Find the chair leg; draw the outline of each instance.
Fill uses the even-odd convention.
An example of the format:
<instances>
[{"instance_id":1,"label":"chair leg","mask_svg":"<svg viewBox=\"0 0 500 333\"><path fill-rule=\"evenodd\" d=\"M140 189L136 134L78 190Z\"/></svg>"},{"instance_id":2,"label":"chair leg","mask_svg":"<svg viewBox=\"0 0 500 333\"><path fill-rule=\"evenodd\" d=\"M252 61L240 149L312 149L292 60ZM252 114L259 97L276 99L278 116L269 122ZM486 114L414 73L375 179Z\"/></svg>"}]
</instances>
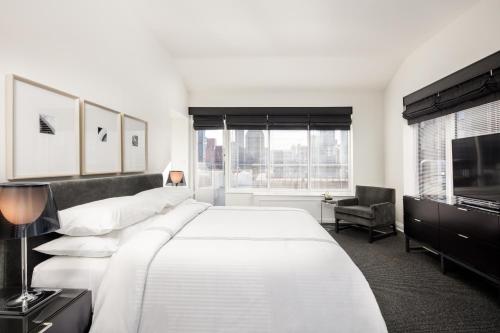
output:
<instances>
[{"instance_id":1,"label":"chair leg","mask_svg":"<svg viewBox=\"0 0 500 333\"><path fill-rule=\"evenodd\" d=\"M339 233L339 219L335 218L335 232L338 233Z\"/></svg>"},{"instance_id":2,"label":"chair leg","mask_svg":"<svg viewBox=\"0 0 500 333\"><path fill-rule=\"evenodd\" d=\"M369 243L372 243L373 241L373 227L369 227Z\"/></svg>"},{"instance_id":3,"label":"chair leg","mask_svg":"<svg viewBox=\"0 0 500 333\"><path fill-rule=\"evenodd\" d=\"M446 266L445 259L443 255L440 255L440 264L441 264L440 266L442 274L446 274Z\"/></svg>"},{"instance_id":4,"label":"chair leg","mask_svg":"<svg viewBox=\"0 0 500 333\"><path fill-rule=\"evenodd\" d=\"M410 251L410 239L407 237L405 237L405 250L408 254Z\"/></svg>"},{"instance_id":5,"label":"chair leg","mask_svg":"<svg viewBox=\"0 0 500 333\"><path fill-rule=\"evenodd\" d=\"M398 236L397 235L396 223L394 223L393 226L393 232L394 236Z\"/></svg>"}]
</instances>

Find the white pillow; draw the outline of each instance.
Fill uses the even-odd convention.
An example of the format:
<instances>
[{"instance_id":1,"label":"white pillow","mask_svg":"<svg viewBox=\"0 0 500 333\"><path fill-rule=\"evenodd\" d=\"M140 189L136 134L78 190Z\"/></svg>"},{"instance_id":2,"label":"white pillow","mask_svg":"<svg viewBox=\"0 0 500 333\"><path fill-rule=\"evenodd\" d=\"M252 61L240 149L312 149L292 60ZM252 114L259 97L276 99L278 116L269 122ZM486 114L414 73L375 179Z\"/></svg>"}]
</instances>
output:
<instances>
[{"instance_id":1,"label":"white pillow","mask_svg":"<svg viewBox=\"0 0 500 333\"><path fill-rule=\"evenodd\" d=\"M190 188L182 186L176 187L170 186L172 187L161 187L148 190L136 194L136 197L142 198L145 201L161 207L157 212L160 213L164 208L169 207L174 207L186 200L193 197L193 192Z\"/></svg>"},{"instance_id":2,"label":"white pillow","mask_svg":"<svg viewBox=\"0 0 500 333\"><path fill-rule=\"evenodd\" d=\"M93 236L106 234L114 230L121 229L134 224L156 214L161 209L155 201L146 200L143 198L135 196L124 196L111 198L93 202L73 207L59 211L59 217L61 228L56 232L71 236Z\"/></svg>"},{"instance_id":3,"label":"white pillow","mask_svg":"<svg viewBox=\"0 0 500 333\"><path fill-rule=\"evenodd\" d=\"M51 255L85 257L108 257L118 250L119 247L127 242L140 232L144 230L149 226L153 224L160 215L156 215L140 222L119 230L115 230L107 234L99 236L63 236L34 248L35 251Z\"/></svg>"},{"instance_id":4,"label":"white pillow","mask_svg":"<svg viewBox=\"0 0 500 333\"><path fill-rule=\"evenodd\" d=\"M63 236L34 248L36 251L50 255L84 257L92 257L96 258L101 257L108 257L118 250L119 239L115 237L101 236L75 237L69 236Z\"/></svg>"}]
</instances>

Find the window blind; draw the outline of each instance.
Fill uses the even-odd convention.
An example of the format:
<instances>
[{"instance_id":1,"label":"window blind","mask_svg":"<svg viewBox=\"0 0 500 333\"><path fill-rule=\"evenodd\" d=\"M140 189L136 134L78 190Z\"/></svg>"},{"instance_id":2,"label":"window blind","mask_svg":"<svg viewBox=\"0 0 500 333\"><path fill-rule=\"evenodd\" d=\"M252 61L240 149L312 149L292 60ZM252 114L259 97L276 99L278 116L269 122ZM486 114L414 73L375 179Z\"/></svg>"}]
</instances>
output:
<instances>
[{"instance_id":1,"label":"window blind","mask_svg":"<svg viewBox=\"0 0 500 333\"><path fill-rule=\"evenodd\" d=\"M419 191L420 195L429 195L443 197L446 195L446 179L447 175L446 168L446 122L449 117L443 117L425 121L415 125L418 126L418 165L417 165L419 185Z\"/></svg>"},{"instance_id":2,"label":"window blind","mask_svg":"<svg viewBox=\"0 0 500 333\"><path fill-rule=\"evenodd\" d=\"M500 101L496 101L491 103L486 104L462 111L455 114L455 138L461 138L491 134L500 132Z\"/></svg>"}]
</instances>

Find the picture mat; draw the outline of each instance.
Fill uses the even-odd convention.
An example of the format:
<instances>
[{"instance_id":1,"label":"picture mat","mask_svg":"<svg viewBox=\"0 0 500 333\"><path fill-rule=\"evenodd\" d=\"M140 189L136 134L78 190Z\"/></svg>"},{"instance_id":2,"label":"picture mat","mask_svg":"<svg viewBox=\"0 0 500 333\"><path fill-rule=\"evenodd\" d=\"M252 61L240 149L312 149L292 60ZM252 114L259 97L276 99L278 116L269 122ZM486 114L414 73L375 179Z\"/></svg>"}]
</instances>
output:
<instances>
[{"instance_id":1,"label":"picture mat","mask_svg":"<svg viewBox=\"0 0 500 333\"><path fill-rule=\"evenodd\" d=\"M121 118L120 114L98 106L91 103L83 103L84 111L84 124L83 147L83 153L82 174L88 174L121 173ZM101 127L103 131L106 131L106 141L101 141L98 132L98 127Z\"/></svg>"},{"instance_id":2,"label":"picture mat","mask_svg":"<svg viewBox=\"0 0 500 333\"><path fill-rule=\"evenodd\" d=\"M80 175L79 127L79 119L78 115L79 103L78 99L60 94L56 92L38 86L14 79L14 90L13 103L14 107L13 118L13 179ZM55 135L40 133L40 115L44 116L55 129Z\"/></svg>"},{"instance_id":3,"label":"picture mat","mask_svg":"<svg viewBox=\"0 0 500 333\"><path fill-rule=\"evenodd\" d=\"M147 142L146 135L147 127L146 122L129 117L124 116L123 121L123 172L145 172L147 164L146 160ZM133 136L137 136L137 140L138 146L132 146Z\"/></svg>"}]
</instances>

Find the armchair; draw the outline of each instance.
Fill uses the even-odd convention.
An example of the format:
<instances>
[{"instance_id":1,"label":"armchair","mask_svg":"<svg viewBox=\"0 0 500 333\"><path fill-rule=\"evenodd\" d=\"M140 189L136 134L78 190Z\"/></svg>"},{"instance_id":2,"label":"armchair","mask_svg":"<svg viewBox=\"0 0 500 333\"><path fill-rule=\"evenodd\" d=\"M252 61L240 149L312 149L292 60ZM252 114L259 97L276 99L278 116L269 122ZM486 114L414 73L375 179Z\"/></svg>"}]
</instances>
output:
<instances>
[{"instance_id":1,"label":"armchair","mask_svg":"<svg viewBox=\"0 0 500 333\"><path fill-rule=\"evenodd\" d=\"M350 198L338 200L335 210L335 230L337 234L341 230L355 226L369 230L369 242L397 234L395 220L395 189L364 186L356 186L356 193L354 198ZM383 232L378 229L382 227L392 227L392 232Z\"/></svg>"}]
</instances>

